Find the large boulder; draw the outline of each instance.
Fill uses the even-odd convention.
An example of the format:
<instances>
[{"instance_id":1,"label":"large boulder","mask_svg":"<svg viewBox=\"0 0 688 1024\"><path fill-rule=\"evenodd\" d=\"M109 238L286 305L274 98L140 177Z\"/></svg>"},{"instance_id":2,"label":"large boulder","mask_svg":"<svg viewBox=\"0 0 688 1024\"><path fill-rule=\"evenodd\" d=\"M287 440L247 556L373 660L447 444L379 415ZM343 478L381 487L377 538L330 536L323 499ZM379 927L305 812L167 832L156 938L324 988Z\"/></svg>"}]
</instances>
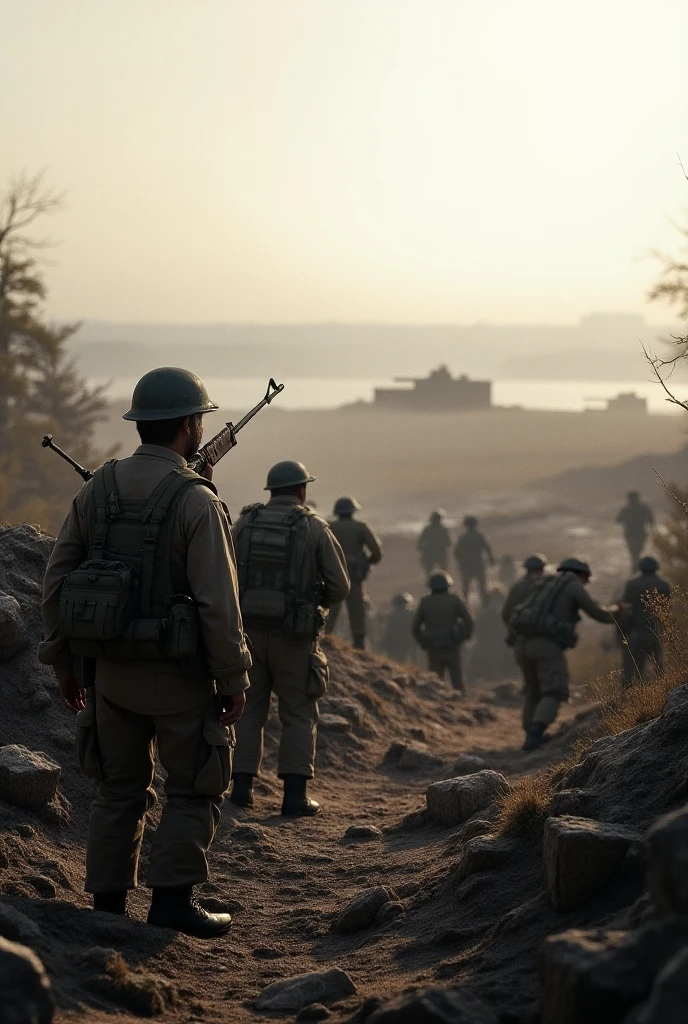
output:
<instances>
[{"instance_id":1,"label":"large boulder","mask_svg":"<svg viewBox=\"0 0 688 1024\"><path fill-rule=\"evenodd\" d=\"M649 830L646 839L648 861L648 883L653 902L660 913L688 915L688 805L662 818Z\"/></svg>"},{"instance_id":2,"label":"large boulder","mask_svg":"<svg viewBox=\"0 0 688 1024\"><path fill-rule=\"evenodd\" d=\"M275 1011L297 1011L313 1003L330 1004L356 994L356 986L348 973L338 968L333 968L326 971L307 973L276 981L266 987L256 1001L255 1005L258 1010Z\"/></svg>"},{"instance_id":3,"label":"large boulder","mask_svg":"<svg viewBox=\"0 0 688 1024\"><path fill-rule=\"evenodd\" d=\"M497 1016L479 1000L458 990L434 988L427 989L401 996L385 1004L366 1018L366 1024L497 1024Z\"/></svg>"},{"instance_id":4,"label":"large boulder","mask_svg":"<svg viewBox=\"0 0 688 1024\"><path fill-rule=\"evenodd\" d=\"M19 603L13 596L0 592L0 662L7 662L28 645L29 639L28 633Z\"/></svg>"},{"instance_id":5,"label":"large boulder","mask_svg":"<svg viewBox=\"0 0 688 1024\"><path fill-rule=\"evenodd\" d=\"M569 911L581 906L614 876L632 844L639 840L637 835L622 827L598 822L591 819L571 816L549 817L545 823L543 842L543 858L547 889L555 909L559 911Z\"/></svg>"},{"instance_id":6,"label":"large boulder","mask_svg":"<svg viewBox=\"0 0 688 1024\"><path fill-rule=\"evenodd\" d=\"M55 1006L50 984L42 963L38 957L31 949L0 937L0 1019L8 1024L49 1024L53 1019Z\"/></svg>"},{"instance_id":7,"label":"large boulder","mask_svg":"<svg viewBox=\"0 0 688 1024\"><path fill-rule=\"evenodd\" d=\"M440 781L432 784L426 791L427 808L431 817L443 825L460 825L477 812L486 808L509 790L509 784L503 775L491 770L484 770L474 774Z\"/></svg>"},{"instance_id":8,"label":"large boulder","mask_svg":"<svg viewBox=\"0 0 688 1024\"><path fill-rule=\"evenodd\" d=\"M377 886L363 891L350 902L337 917L334 924L335 930L344 933L352 933L364 929L373 923L380 908L394 897L388 889L382 886Z\"/></svg>"},{"instance_id":9,"label":"large boulder","mask_svg":"<svg viewBox=\"0 0 688 1024\"><path fill-rule=\"evenodd\" d=\"M684 1024L688 1018L688 948L684 948L673 957L660 973L655 983L650 1000L639 1012L632 1017L632 1024Z\"/></svg>"},{"instance_id":10,"label":"large boulder","mask_svg":"<svg viewBox=\"0 0 688 1024\"><path fill-rule=\"evenodd\" d=\"M60 778L61 770L59 765L42 752L30 750L22 745L11 744L0 747L0 800L27 809L38 810L45 806L55 795Z\"/></svg>"}]
</instances>

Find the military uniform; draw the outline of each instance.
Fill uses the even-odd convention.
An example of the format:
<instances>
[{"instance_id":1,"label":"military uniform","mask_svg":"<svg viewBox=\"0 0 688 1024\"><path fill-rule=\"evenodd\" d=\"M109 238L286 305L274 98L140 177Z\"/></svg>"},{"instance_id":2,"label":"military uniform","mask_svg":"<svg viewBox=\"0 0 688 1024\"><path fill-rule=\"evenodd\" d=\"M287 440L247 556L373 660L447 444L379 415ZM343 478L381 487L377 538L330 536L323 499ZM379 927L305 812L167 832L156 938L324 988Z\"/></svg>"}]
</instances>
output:
<instances>
[{"instance_id":1,"label":"military uniform","mask_svg":"<svg viewBox=\"0 0 688 1024\"><path fill-rule=\"evenodd\" d=\"M655 594L667 598L671 595L672 589L670 584L658 574L659 565L652 558L655 568L629 580L625 586L622 601L631 605L631 611L622 620L622 630L625 640L622 650L622 681L624 686L629 686L635 681L642 680L648 660L661 672L663 661L661 634L661 622L645 602Z\"/></svg>"},{"instance_id":2,"label":"military uniform","mask_svg":"<svg viewBox=\"0 0 688 1024\"><path fill-rule=\"evenodd\" d=\"M77 749L81 768L99 783L92 807L87 840L86 890L95 893L135 888L146 814L154 802L155 743L167 777L164 784L166 799L159 825L152 838L147 886L168 888L189 887L208 879L206 854L218 823L223 795L229 784L233 731L218 723L213 692L231 694L246 690L251 661L243 633L238 598L235 558L228 517L211 484L186 489L176 508L170 548L171 578L197 605L207 672L187 675L175 661L96 661L95 684L85 709L77 717ZM54 666L58 679L74 676L73 655L58 626L58 608L63 580L85 560L93 542L92 480L81 489L59 534L46 571L43 610L46 637L39 650L39 660ZM167 447L144 444L114 467L117 489L122 499L146 501L165 477L185 468L185 460Z\"/></svg>"},{"instance_id":3,"label":"military uniform","mask_svg":"<svg viewBox=\"0 0 688 1024\"><path fill-rule=\"evenodd\" d=\"M236 728L235 775L256 776L259 771L263 750L263 732L269 710L271 693L276 693L282 730L278 754L278 773L280 777L296 776L305 779L313 778L318 715L318 698L323 696L327 683L327 660L315 637L307 638L293 637L279 624L267 625L250 616L242 591L245 613L245 627L253 652L253 665L250 672L250 688L244 713ZM263 507L276 519L302 510L307 515L306 522L310 537L314 576L319 580L319 602L322 608L329 608L344 600L350 590L344 554L326 522L301 505L297 497L290 494L277 494ZM243 512L235 524L234 533L241 564L244 545L242 535L250 526L251 508ZM260 530L262 519L258 508L255 519L255 528ZM249 544L247 573L251 569ZM240 575L245 571L240 563Z\"/></svg>"},{"instance_id":4,"label":"military uniform","mask_svg":"<svg viewBox=\"0 0 688 1024\"><path fill-rule=\"evenodd\" d=\"M390 657L399 662L416 662L416 647L412 630L414 617L413 600L409 594L399 594L392 600L393 607L386 617L383 630L381 645L383 651Z\"/></svg>"},{"instance_id":5,"label":"military uniform","mask_svg":"<svg viewBox=\"0 0 688 1024\"><path fill-rule=\"evenodd\" d=\"M473 620L465 604L458 595L449 591L447 583L444 588L434 587L432 592L421 599L415 614L412 627L413 634L418 642L427 652L429 669L443 679L448 672L452 688L465 693L460 653L460 645L471 636L473 629ZM455 639L457 626L464 633L461 640Z\"/></svg>"},{"instance_id":6,"label":"military uniform","mask_svg":"<svg viewBox=\"0 0 688 1024\"><path fill-rule=\"evenodd\" d=\"M364 583L371 565L377 564L382 559L382 546L380 540L368 525L349 514L344 514L329 523L330 530L341 546L344 554L351 585L346 601L351 632L354 646L361 648L365 647L367 598ZM335 631L342 605L335 605L330 611L327 626L328 633Z\"/></svg>"},{"instance_id":7,"label":"military uniform","mask_svg":"<svg viewBox=\"0 0 688 1024\"><path fill-rule=\"evenodd\" d=\"M654 522L654 517L650 507L638 499L637 492L629 492L627 504L619 511L615 521L622 525L625 539L629 552L632 569L634 570L640 558L647 539L648 530Z\"/></svg>"},{"instance_id":8,"label":"military uniform","mask_svg":"<svg viewBox=\"0 0 688 1024\"><path fill-rule=\"evenodd\" d=\"M454 550L454 554L461 577L464 599L468 600L471 585L473 581L477 582L483 606L487 601L486 558L490 563L494 561L492 550L486 538L474 527L469 527L458 537Z\"/></svg>"},{"instance_id":9,"label":"military uniform","mask_svg":"<svg viewBox=\"0 0 688 1024\"><path fill-rule=\"evenodd\" d=\"M535 581L542 577L531 575L527 573L515 582L511 588L501 609L501 617L504 624L508 626L515 607L525 599L530 591Z\"/></svg>"},{"instance_id":10,"label":"military uniform","mask_svg":"<svg viewBox=\"0 0 688 1024\"><path fill-rule=\"evenodd\" d=\"M422 566L427 574L434 568L448 569L448 554L451 543L449 532L440 519L433 517L429 523L423 529L419 537L417 546L420 553Z\"/></svg>"}]
</instances>

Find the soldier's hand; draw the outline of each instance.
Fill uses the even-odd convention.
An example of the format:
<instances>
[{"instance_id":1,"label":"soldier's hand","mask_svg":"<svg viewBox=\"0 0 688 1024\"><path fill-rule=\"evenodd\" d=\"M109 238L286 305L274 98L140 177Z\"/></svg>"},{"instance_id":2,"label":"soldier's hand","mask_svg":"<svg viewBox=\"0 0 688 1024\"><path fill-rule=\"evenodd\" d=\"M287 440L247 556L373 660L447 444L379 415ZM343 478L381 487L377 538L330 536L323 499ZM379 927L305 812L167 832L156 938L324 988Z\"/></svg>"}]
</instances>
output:
<instances>
[{"instance_id":1,"label":"soldier's hand","mask_svg":"<svg viewBox=\"0 0 688 1024\"><path fill-rule=\"evenodd\" d=\"M626 614L632 610L632 604L625 602L619 602L617 605L617 610L619 614Z\"/></svg>"},{"instance_id":2,"label":"soldier's hand","mask_svg":"<svg viewBox=\"0 0 688 1024\"><path fill-rule=\"evenodd\" d=\"M86 697L85 690L75 678L71 677L60 681L59 686L61 698L67 707L75 713L84 709L86 705Z\"/></svg>"},{"instance_id":3,"label":"soldier's hand","mask_svg":"<svg viewBox=\"0 0 688 1024\"><path fill-rule=\"evenodd\" d=\"M235 724L240 718L243 713L245 707L246 699L245 691L233 694L222 694L218 695L219 712L219 720L220 724L227 726Z\"/></svg>"},{"instance_id":4,"label":"soldier's hand","mask_svg":"<svg viewBox=\"0 0 688 1024\"><path fill-rule=\"evenodd\" d=\"M206 464L203 469L200 475L209 481L212 481L213 477L213 466L209 464Z\"/></svg>"}]
</instances>

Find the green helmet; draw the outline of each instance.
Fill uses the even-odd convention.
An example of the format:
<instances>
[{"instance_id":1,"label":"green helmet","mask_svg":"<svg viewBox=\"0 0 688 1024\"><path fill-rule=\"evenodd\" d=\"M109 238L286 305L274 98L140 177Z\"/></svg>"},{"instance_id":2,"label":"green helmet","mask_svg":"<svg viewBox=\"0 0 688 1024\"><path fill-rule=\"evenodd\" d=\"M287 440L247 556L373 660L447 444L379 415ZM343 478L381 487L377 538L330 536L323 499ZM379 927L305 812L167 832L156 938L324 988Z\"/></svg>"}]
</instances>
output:
<instances>
[{"instance_id":1,"label":"green helmet","mask_svg":"<svg viewBox=\"0 0 688 1024\"><path fill-rule=\"evenodd\" d=\"M351 515L356 511L361 509L361 504L354 498L349 496L339 497L335 503L333 511L337 515Z\"/></svg>"},{"instance_id":2,"label":"green helmet","mask_svg":"<svg viewBox=\"0 0 688 1024\"><path fill-rule=\"evenodd\" d=\"M392 600L392 606L395 608L407 608L413 605L414 601L413 596L407 592L403 592L395 595Z\"/></svg>"},{"instance_id":3,"label":"green helmet","mask_svg":"<svg viewBox=\"0 0 688 1024\"><path fill-rule=\"evenodd\" d=\"M547 563L547 557L540 553L535 553L526 557L523 563L523 567L527 570L537 570L544 569Z\"/></svg>"},{"instance_id":4,"label":"green helmet","mask_svg":"<svg viewBox=\"0 0 688 1024\"><path fill-rule=\"evenodd\" d=\"M430 518L430 523L440 523L445 515L445 511L442 509L437 509L431 513Z\"/></svg>"},{"instance_id":5,"label":"green helmet","mask_svg":"<svg viewBox=\"0 0 688 1024\"><path fill-rule=\"evenodd\" d=\"M641 572L648 573L653 573L659 571L660 565L656 558L652 556L644 556L639 561L638 568Z\"/></svg>"},{"instance_id":6,"label":"green helmet","mask_svg":"<svg viewBox=\"0 0 688 1024\"><path fill-rule=\"evenodd\" d=\"M447 590L454 582L453 578L445 571L442 570L432 573L428 580L428 586L433 592Z\"/></svg>"},{"instance_id":7,"label":"green helmet","mask_svg":"<svg viewBox=\"0 0 688 1024\"><path fill-rule=\"evenodd\" d=\"M589 564L583 560L576 557L568 557L561 562L557 568L557 571L561 572L568 571L584 574L591 575L591 568Z\"/></svg>"},{"instance_id":8,"label":"green helmet","mask_svg":"<svg viewBox=\"0 0 688 1024\"><path fill-rule=\"evenodd\" d=\"M173 367L161 367L148 372L137 383L134 390L130 409L122 416L125 421L157 421L175 419L199 413L203 414L216 411L219 407L211 401L202 380L190 371Z\"/></svg>"},{"instance_id":9,"label":"green helmet","mask_svg":"<svg viewBox=\"0 0 688 1024\"><path fill-rule=\"evenodd\" d=\"M265 489L269 491L306 484L313 482L316 478L310 474L304 464L296 461L286 460L273 465L268 474Z\"/></svg>"},{"instance_id":10,"label":"green helmet","mask_svg":"<svg viewBox=\"0 0 688 1024\"><path fill-rule=\"evenodd\" d=\"M463 523L466 528L473 528L478 525L478 521L476 517L472 515L464 517Z\"/></svg>"}]
</instances>

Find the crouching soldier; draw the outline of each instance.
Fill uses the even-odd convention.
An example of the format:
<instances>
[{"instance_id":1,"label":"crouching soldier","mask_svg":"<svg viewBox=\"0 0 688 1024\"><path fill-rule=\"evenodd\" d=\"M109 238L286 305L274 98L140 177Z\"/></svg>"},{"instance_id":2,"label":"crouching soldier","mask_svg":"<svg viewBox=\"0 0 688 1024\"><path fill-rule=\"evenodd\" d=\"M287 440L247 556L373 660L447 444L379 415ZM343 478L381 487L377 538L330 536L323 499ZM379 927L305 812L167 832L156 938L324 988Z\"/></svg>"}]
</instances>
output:
<instances>
[{"instance_id":1,"label":"crouching soldier","mask_svg":"<svg viewBox=\"0 0 688 1024\"><path fill-rule=\"evenodd\" d=\"M265 489L270 492L270 501L245 507L234 527L242 613L253 656L246 710L238 725L231 802L242 807L254 806L253 783L259 771L263 752L263 734L273 690L277 697L282 731L278 755L278 774L285 788L281 814L291 817L315 815L320 805L307 796L307 783L314 773L319 698L325 694L328 678L327 660L317 640L325 620L323 610L344 600L350 589L344 553L325 522L305 505L307 485L315 479L300 462L285 461L271 467Z\"/></svg>"},{"instance_id":2,"label":"crouching soldier","mask_svg":"<svg viewBox=\"0 0 688 1024\"><path fill-rule=\"evenodd\" d=\"M459 596L448 589L454 582L448 573L441 571L430 576L428 583L431 593L421 599L414 617L412 631L419 645L427 652L429 669L443 679L447 671L453 688L465 694L461 661L460 646L472 636L473 620L466 606Z\"/></svg>"}]
</instances>

